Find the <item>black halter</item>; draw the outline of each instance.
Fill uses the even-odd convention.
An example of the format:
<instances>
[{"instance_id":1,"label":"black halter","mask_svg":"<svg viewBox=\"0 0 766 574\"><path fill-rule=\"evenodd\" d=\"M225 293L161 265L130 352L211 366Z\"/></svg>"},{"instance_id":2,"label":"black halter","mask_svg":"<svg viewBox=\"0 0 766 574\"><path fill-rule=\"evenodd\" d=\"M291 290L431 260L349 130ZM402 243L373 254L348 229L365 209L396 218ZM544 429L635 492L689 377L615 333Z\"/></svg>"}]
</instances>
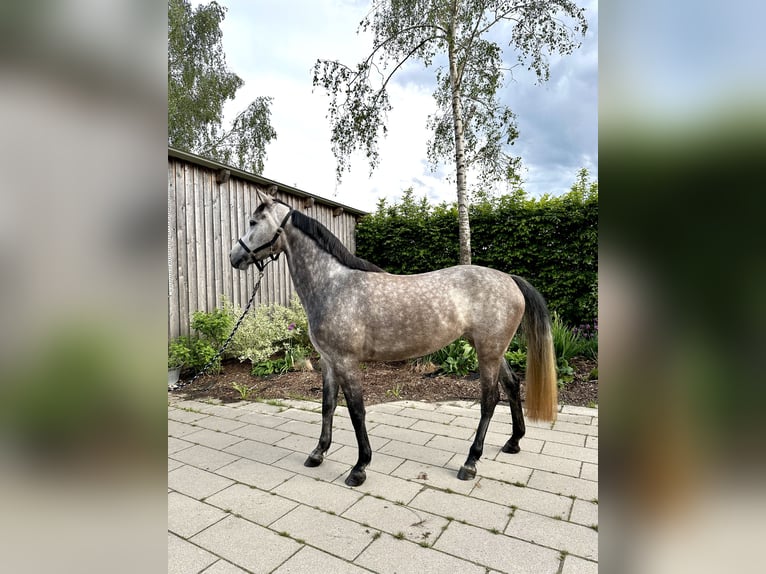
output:
<instances>
[{"instance_id":1,"label":"black halter","mask_svg":"<svg viewBox=\"0 0 766 574\"><path fill-rule=\"evenodd\" d=\"M273 247L284 230L284 227L292 215L294 210L287 204L279 200L274 200L274 202L283 204L291 208L290 209L283 219L271 240L251 250L239 237L238 242L242 247L251 257L258 270L262 272L266 264L262 261L270 257L270 261L274 261L278 258L280 253L273 253ZM261 260L255 258L255 254L260 251L267 248L269 249L269 254Z\"/></svg>"}]
</instances>

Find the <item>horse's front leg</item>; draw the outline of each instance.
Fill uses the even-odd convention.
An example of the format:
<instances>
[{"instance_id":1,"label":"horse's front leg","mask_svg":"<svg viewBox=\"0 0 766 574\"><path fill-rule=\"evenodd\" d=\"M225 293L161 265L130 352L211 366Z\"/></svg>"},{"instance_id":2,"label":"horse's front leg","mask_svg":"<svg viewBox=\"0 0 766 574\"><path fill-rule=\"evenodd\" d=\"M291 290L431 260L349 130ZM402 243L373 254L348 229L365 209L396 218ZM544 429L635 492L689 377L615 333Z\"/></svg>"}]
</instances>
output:
<instances>
[{"instance_id":1,"label":"horse's front leg","mask_svg":"<svg viewBox=\"0 0 766 574\"><path fill-rule=\"evenodd\" d=\"M337 381L332 369L327 363L323 363L322 412L322 427L318 444L303 464L308 467L315 467L323 463L324 455L328 450L332 441L332 427L334 414L337 405L338 387Z\"/></svg>"},{"instance_id":2,"label":"horse's front leg","mask_svg":"<svg viewBox=\"0 0 766 574\"><path fill-rule=\"evenodd\" d=\"M361 386L358 380L352 376L352 369L339 374L341 387L342 387L358 444L358 459L345 481L348 486L360 486L366 479L365 469L370 463L372 454L365 423L365 411Z\"/></svg>"}]
</instances>

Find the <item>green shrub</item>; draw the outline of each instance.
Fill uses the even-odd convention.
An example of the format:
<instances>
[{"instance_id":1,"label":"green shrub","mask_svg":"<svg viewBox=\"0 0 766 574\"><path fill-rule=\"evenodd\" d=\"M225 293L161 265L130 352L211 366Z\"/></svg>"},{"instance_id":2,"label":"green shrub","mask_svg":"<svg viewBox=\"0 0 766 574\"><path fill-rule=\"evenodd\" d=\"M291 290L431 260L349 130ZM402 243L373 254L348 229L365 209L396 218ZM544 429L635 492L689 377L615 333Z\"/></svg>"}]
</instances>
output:
<instances>
[{"instance_id":1,"label":"green shrub","mask_svg":"<svg viewBox=\"0 0 766 574\"><path fill-rule=\"evenodd\" d=\"M230 315L223 309L218 308L211 312L197 311L193 313L190 326L199 333L201 337L209 342L216 350L220 348L234 326L234 321Z\"/></svg>"},{"instance_id":2,"label":"green shrub","mask_svg":"<svg viewBox=\"0 0 766 574\"><path fill-rule=\"evenodd\" d=\"M557 359L568 361L574 357L581 357L590 355L592 348L592 343L584 338L578 331L567 326L558 314L554 312L551 323L553 343Z\"/></svg>"},{"instance_id":3,"label":"green shrub","mask_svg":"<svg viewBox=\"0 0 766 574\"><path fill-rule=\"evenodd\" d=\"M456 341L425 358L427 360L441 367L444 372L461 376L467 375L468 373L477 371L478 365L478 359L474 348L465 339L460 339Z\"/></svg>"},{"instance_id":4,"label":"green shrub","mask_svg":"<svg viewBox=\"0 0 766 574\"><path fill-rule=\"evenodd\" d=\"M168 344L168 369L182 368L190 363L192 359L192 353L190 348L185 344L177 339L175 339Z\"/></svg>"},{"instance_id":5,"label":"green shrub","mask_svg":"<svg viewBox=\"0 0 766 574\"><path fill-rule=\"evenodd\" d=\"M182 355L186 358L182 367L198 372L216 355L217 351L209 342L198 337L186 336L180 336L172 341L171 345L176 355ZM220 373L220 356L210 368Z\"/></svg>"},{"instance_id":6,"label":"green shrub","mask_svg":"<svg viewBox=\"0 0 766 574\"><path fill-rule=\"evenodd\" d=\"M227 350L227 356L237 358L241 361L250 360L254 366L261 365L260 370L271 370L262 374L278 373L279 366L265 364L279 353L292 354L293 365L298 353L309 354L312 349L308 335L308 320L299 300L296 296L288 307L277 305L264 305L251 310L244 318L240 327ZM230 317L237 319L241 314L242 310L224 298L223 303L223 311Z\"/></svg>"}]
</instances>

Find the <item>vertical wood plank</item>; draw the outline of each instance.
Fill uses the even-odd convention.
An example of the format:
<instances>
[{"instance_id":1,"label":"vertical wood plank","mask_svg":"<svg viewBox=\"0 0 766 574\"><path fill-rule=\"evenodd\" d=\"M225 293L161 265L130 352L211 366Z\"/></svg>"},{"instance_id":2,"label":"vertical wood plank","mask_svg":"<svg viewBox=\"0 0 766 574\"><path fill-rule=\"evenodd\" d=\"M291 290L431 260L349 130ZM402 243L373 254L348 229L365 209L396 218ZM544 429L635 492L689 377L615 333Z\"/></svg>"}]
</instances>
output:
<instances>
[{"instance_id":1,"label":"vertical wood plank","mask_svg":"<svg viewBox=\"0 0 766 574\"><path fill-rule=\"evenodd\" d=\"M168 202L167 206L168 212L168 323L168 340L172 339L180 335L180 321L178 313L178 298L179 294L178 275L178 245L176 238L177 221L176 216L176 183L175 174L176 162L169 158L168 165Z\"/></svg>"},{"instance_id":2,"label":"vertical wood plank","mask_svg":"<svg viewBox=\"0 0 766 574\"><path fill-rule=\"evenodd\" d=\"M221 296L224 292L223 281L223 276L225 265L228 261L228 253L222 240L221 223L221 208L222 188L224 184L218 184L215 179L211 179L212 193L212 207L211 220L214 264L213 262L213 275L215 299L217 305L221 305Z\"/></svg>"},{"instance_id":3,"label":"vertical wood plank","mask_svg":"<svg viewBox=\"0 0 766 574\"><path fill-rule=\"evenodd\" d=\"M176 211L177 217L176 232L178 255L179 288L178 299L178 304L180 327L180 335L189 335L188 301L189 297L189 272L187 242L186 236L187 228L186 213L187 209L186 200L186 176L188 169L188 164L178 164L176 168Z\"/></svg>"}]
</instances>

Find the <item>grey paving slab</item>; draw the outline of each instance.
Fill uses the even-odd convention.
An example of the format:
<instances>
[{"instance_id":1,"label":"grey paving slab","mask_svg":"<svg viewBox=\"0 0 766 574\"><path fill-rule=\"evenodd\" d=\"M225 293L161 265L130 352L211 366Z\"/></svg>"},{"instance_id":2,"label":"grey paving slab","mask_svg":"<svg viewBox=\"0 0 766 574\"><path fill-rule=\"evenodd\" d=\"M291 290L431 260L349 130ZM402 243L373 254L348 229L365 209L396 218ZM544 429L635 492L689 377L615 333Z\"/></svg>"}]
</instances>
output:
<instances>
[{"instance_id":1,"label":"grey paving slab","mask_svg":"<svg viewBox=\"0 0 766 574\"><path fill-rule=\"evenodd\" d=\"M220 559L209 567L204 570L203 574L247 574L246 571L224 560Z\"/></svg>"},{"instance_id":2,"label":"grey paving slab","mask_svg":"<svg viewBox=\"0 0 766 574\"><path fill-rule=\"evenodd\" d=\"M576 446L584 446L586 435L572 433L533 427L528 426L525 437L532 438L549 442L554 442Z\"/></svg>"},{"instance_id":3,"label":"grey paving slab","mask_svg":"<svg viewBox=\"0 0 766 574\"><path fill-rule=\"evenodd\" d=\"M301 548L300 544L265 528L243 519L232 516L228 516L192 538L191 541L205 549L247 570L257 574L267 574L285 561Z\"/></svg>"},{"instance_id":4,"label":"grey paving slab","mask_svg":"<svg viewBox=\"0 0 766 574\"><path fill-rule=\"evenodd\" d=\"M280 402L287 406L297 410L308 411L312 411L316 412L321 413L321 401L310 401L295 399L284 399L280 401Z\"/></svg>"},{"instance_id":5,"label":"grey paving slab","mask_svg":"<svg viewBox=\"0 0 766 574\"><path fill-rule=\"evenodd\" d=\"M370 496L361 499L344 513L343 517L396 536L403 534L406 539L419 544L432 544L441 533L448 523L447 519L406 505L400 505L388 500L383 500Z\"/></svg>"},{"instance_id":6,"label":"grey paving slab","mask_svg":"<svg viewBox=\"0 0 766 574\"><path fill-rule=\"evenodd\" d=\"M356 491L369 494L375 496L379 496L391 501L407 504L422 490L423 486L415 482L392 476L386 474L378 473L368 468L366 482L355 488ZM334 481L337 483L342 484L345 479L345 474Z\"/></svg>"},{"instance_id":7,"label":"grey paving slab","mask_svg":"<svg viewBox=\"0 0 766 574\"><path fill-rule=\"evenodd\" d=\"M197 574L219 559L217 556L186 541L171 533L168 533L168 574Z\"/></svg>"},{"instance_id":8,"label":"grey paving slab","mask_svg":"<svg viewBox=\"0 0 766 574\"><path fill-rule=\"evenodd\" d=\"M381 448L379 452L402 458L409 459L436 465L444 465L453 457L452 453L441 450L423 446L410 444L395 440L392 440Z\"/></svg>"},{"instance_id":9,"label":"grey paving slab","mask_svg":"<svg viewBox=\"0 0 766 574\"><path fill-rule=\"evenodd\" d=\"M372 460L368 468L377 472L389 474L399 467L404 462L403 458L393 456L384 454L373 448ZM349 465L349 468L355 464L358 458L358 449L355 443L353 446L343 446L331 452L326 456L330 459Z\"/></svg>"},{"instance_id":10,"label":"grey paving slab","mask_svg":"<svg viewBox=\"0 0 766 574\"><path fill-rule=\"evenodd\" d=\"M598 449L598 437L596 436L588 436L586 439L586 447L594 449Z\"/></svg>"},{"instance_id":11,"label":"grey paving slab","mask_svg":"<svg viewBox=\"0 0 766 574\"><path fill-rule=\"evenodd\" d=\"M508 455L500 450L510 437L510 433L501 433L488 432L485 438L485 451L483 457L488 458L497 459ZM536 439L525 436L520 440L520 447L522 452L540 453L545 443L543 440Z\"/></svg>"},{"instance_id":12,"label":"grey paving slab","mask_svg":"<svg viewBox=\"0 0 766 574\"><path fill-rule=\"evenodd\" d=\"M335 557L323 552L307 546L305 546L297 553L276 570L272 574L302 574L311 573L320 574L324 573L341 574L365 574L369 572L344 560Z\"/></svg>"},{"instance_id":13,"label":"grey paving slab","mask_svg":"<svg viewBox=\"0 0 766 574\"><path fill-rule=\"evenodd\" d=\"M209 415L194 421L193 424L197 426L211 430L226 432L228 432L241 427L247 423L241 421L214 415Z\"/></svg>"},{"instance_id":14,"label":"grey paving slab","mask_svg":"<svg viewBox=\"0 0 766 574\"><path fill-rule=\"evenodd\" d=\"M272 428L277 427L283 424L288 420L280 417L274 413L266 413L258 411L254 412L248 409L247 408L247 413L240 416L238 421L253 424L263 427ZM270 405L262 405L266 407ZM243 406L242 410L245 410Z\"/></svg>"},{"instance_id":15,"label":"grey paving slab","mask_svg":"<svg viewBox=\"0 0 766 574\"><path fill-rule=\"evenodd\" d=\"M598 498L598 482L550 473L545 471L535 470L531 478L528 483L530 487L566 496L572 495L576 497L587 501L591 501Z\"/></svg>"},{"instance_id":16,"label":"grey paving slab","mask_svg":"<svg viewBox=\"0 0 766 574\"><path fill-rule=\"evenodd\" d=\"M578 434L582 434L597 437L598 435L598 427L588 424L579 424L561 421L559 418L553 426L553 430Z\"/></svg>"},{"instance_id":17,"label":"grey paving slab","mask_svg":"<svg viewBox=\"0 0 766 574\"><path fill-rule=\"evenodd\" d=\"M256 441L268 444L273 444L289 436L290 433L254 424L245 424L245 425L237 429L230 431L229 434Z\"/></svg>"},{"instance_id":18,"label":"grey paving slab","mask_svg":"<svg viewBox=\"0 0 766 574\"><path fill-rule=\"evenodd\" d=\"M271 527L275 531L289 534L292 539L305 540L308 544L335 556L351 561L359 555L373 540L371 531L357 522L301 505L274 523Z\"/></svg>"},{"instance_id":19,"label":"grey paving slab","mask_svg":"<svg viewBox=\"0 0 766 574\"><path fill-rule=\"evenodd\" d=\"M207 498L205 503L219 508L227 512L238 515L246 519L266 527L298 506L297 502L286 499L275 494L242 484L233 484L233 485Z\"/></svg>"},{"instance_id":20,"label":"grey paving slab","mask_svg":"<svg viewBox=\"0 0 766 574\"><path fill-rule=\"evenodd\" d=\"M249 413L276 414L283 412L286 408L284 407L256 401L252 401L241 405L238 408L243 411L247 411Z\"/></svg>"},{"instance_id":21,"label":"grey paving slab","mask_svg":"<svg viewBox=\"0 0 766 574\"><path fill-rule=\"evenodd\" d=\"M197 499L202 499L215 493L233 484L232 480L197 468L189 465L185 465L168 473L168 487L172 489Z\"/></svg>"},{"instance_id":22,"label":"grey paving slab","mask_svg":"<svg viewBox=\"0 0 766 574\"><path fill-rule=\"evenodd\" d=\"M565 557L561 574L598 574L598 563L596 562L588 561L578 557L569 555Z\"/></svg>"},{"instance_id":23,"label":"grey paving slab","mask_svg":"<svg viewBox=\"0 0 766 574\"><path fill-rule=\"evenodd\" d=\"M557 417L556 424L563 422L573 423L587 425L593 425L594 417L590 416L570 414L564 413L560 413Z\"/></svg>"},{"instance_id":24,"label":"grey paving slab","mask_svg":"<svg viewBox=\"0 0 766 574\"><path fill-rule=\"evenodd\" d=\"M199 428L190 424L180 422L173 420L168 420L167 427L167 433L169 437L181 438L193 433L199 431Z\"/></svg>"},{"instance_id":25,"label":"grey paving slab","mask_svg":"<svg viewBox=\"0 0 766 574\"><path fill-rule=\"evenodd\" d=\"M200 419L207 418L208 414L191 410L187 410L175 408L168 408L168 418L177 422L192 423Z\"/></svg>"},{"instance_id":26,"label":"grey paving slab","mask_svg":"<svg viewBox=\"0 0 766 574\"><path fill-rule=\"evenodd\" d=\"M188 448L175 453L171 455L174 459L205 470L214 471L221 467L231 463L239 458L239 456L228 454L219 450L200 445L193 445Z\"/></svg>"},{"instance_id":27,"label":"grey paving slab","mask_svg":"<svg viewBox=\"0 0 766 574\"><path fill-rule=\"evenodd\" d=\"M419 420L410 427L411 429L421 431L440 436L468 440L472 439L474 434L474 430L464 427L454 426L447 424L426 420ZM420 411L412 411L416 413Z\"/></svg>"},{"instance_id":28,"label":"grey paving slab","mask_svg":"<svg viewBox=\"0 0 766 574\"><path fill-rule=\"evenodd\" d=\"M405 443L420 445L424 445L431 440L435 436L433 434L402 427L393 426L386 424L378 424L375 428L368 432L369 436L376 436L388 439L398 440Z\"/></svg>"},{"instance_id":29,"label":"grey paving slab","mask_svg":"<svg viewBox=\"0 0 766 574\"><path fill-rule=\"evenodd\" d=\"M472 440L462 439L452 437L437 435L430 435L433 437L424 445L429 447L447 451L453 453L462 453L467 455L472 443Z\"/></svg>"},{"instance_id":30,"label":"grey paving slab","mask_svg":"<svg viewBox=\"0 0 766 574\"><path fill-rule=\"evenodd\" d=\"M484 574L485 568L450 555L404 540L398 540L384 533L379 539L375 540L354 562L379 574L412 574L439 573Z\"/></svg>"},{"instance_id":31,"label":"grey paving slab","mask_svg":"<svg viewBox=\"0 0 766 574\"><path fill-rule=\"evenodd\" d=\"M410 503L410 507L423 510L447 518L452 518L488 529L496 529L502 531L506 526L510 518L510 507L461 495L433 489L425 489L416 496Z\"/></svg>"},{"instance_id":32,"label":"grey paving slab","mask_svg":"<svg viewBox=\"0 0 766 574\"><path fill-rule=\"evenodd\" d=\"M226 517L226 513L214 507L176 492L170 492L168 496L168 530L184 538L188 538Z\"/></svg>"},{"instance_id":33,"label":"grey paving slab","mask_svg":"<svg viewBox=\"0 0 766 574\"><path fill-rule=\"evenodd\" d=\"M450 425L455 418L455 415L417 408L407 407L401 409L398 413L400 416L412 418L418 421L425 421L439 424Z\"/></svg>"},{"instance_id":34,"label":"grey paving slab","mask_svg":"<svg viewBox=\"0 0 766 574\"><path fill-rule=\"evenodd\" d=\"M276 493L289 499L297 501L309 506L319 508L326 511L341 514L364 495L357 490L335 484L329 484L321 480L314 479L299 475L295 475L289 480L274 489Z\"/></svg>"},{"instance_id":35,"label":"grey paving slab","mask_svg":"<svg viewBox=\"0 0 766 574\"><path fill-rule=\"evenodd\" d=\"M307 455L317 446L319 436L318 431L316 437L311 437L300 435L291 434L273 445L279 447L288 449L297 452L303 453ZM338 448L338 445L333 444L331 448Z\"/></svg>"},{"instance_id":36,"label":"grey paving slab","mask_svg":"<svg viewBox=\"0 0 766 574\"><path fill-rule=\"evenodd\" d=\"M356 457L351 464L346 464L326 457L323 463L317 467L306 467L304 463L308 456L303 453L291 452L291 454L275 462L274 466L281 468L296 474L300 474L315 480L321 480L327 482L333 482L338 478L347 474L350 470L352 465L356 462Z\"/></svg>"},{"instance_id":37,"label":"grey paving slab","mask_svg":"<svg viewBox=\"0 0 766 574\"><path fill-rule=\"evenodd\" d=\"M598 480L598 464L583 463L580 478L596 481Z\"/></svg>"},{"instance_id":38,"label":"grey paving slab","mask_svg":"<svg viewBox=\"0 0 766 574\"><path fill-rule=\"evenodd\" d=\"M397 402L391 402L387 403L383 403L372 405L366 405L366 413L379 412L383 412L391 414L397 414L401 412L404 407Z\"/></svg>"},{"instance_id":39,"label":"grey paving slab","mask_svg":"<svg viewBox=\"0 0 766 574\"><path fill-rule=\"evenodd\" d=\"M557 520L521 510L516 510L504 534L538 544L549 546L592 560L598 560L598 533L592 529L584 526L570 523L564 520Z\"/></svg>"},{"instance_id":40,"label":"grey paving slab","mask_svg":"<svg viewBox=\"0 0 766 574\"><path fill-rule=\"evenodd\" d=\"M596 526L599 524L598 517L598 505L594 503L581 500L575 500L569 520L571 522L581 524L588 527L592 526Z\"/></svg>"},{"instance_id":41,"label":"grey paving slab","mask_svg":"<svg viewBox=\"0 0 766 574\"><path fill-rule=\"evenodd\" d=\"M464 525L453 521L437 541L434 548L501 572L511 574L557 574L560 564L560 552L506 536L468 525Z\"/></svg>"},{"instance_id":42,"label":"grey paving slab","mask_svg":"<svg viewBox=\"0 0 766 574\"><path fill-rule=\"evenodd\" d=\"M401 416L397 414L392 414L384 412L372 411L366 414L366 422L382 424L399 428L407 428L414 424L416 420L410 417Z\"/></svg>"},{"instance_id":43,"label":"grey paving slab","mask_svg":"<svg viewBox=\"0 0 766 574\"><path fill-rule=\"evenodd\" d=\"M423 462L406 460L400 466L393 471L393 475L427 486L444 490L448 489L460 494L469 494L473 489L475 485L473 481L463 481L458 479L456 469L432 465Z\"/></svg>"},{"instance_id":44,"label":"grey paving slab","mask_svg":"<svg viewBox=\"0 0 766 574\"><path fill-rule=\"evenodd\" d=\"M521 487L487 478L481 478L471 492L471 496L506 506L519 508L548 516L565 518L569 515L573 502L571 498L550 493L526 487Z\"/></svg>"},{"instance_id":45,"label":"grey paving slab","mask_svg":"<svg viewBox=\"0 0 766 574\"><path fill-rule=\"evenodd\" d=\"M358 444L354 430L335 428L333 430L333 444L338 446L341 445L350 446L356 448ZM371 447L374 452L381 448L388 443L390 439L372 434L372 430L368 430L368 436ZM318 429L313 437L318 440L319 434Z\"/></svg>"},{"instance_id":46,"label":"grey paving slab","mask_svg":"<svg viewBox=\"0 0 766 574\"><path fill-rule=\"evenodd\" d=\"M486 477L511 483L527 483L534 470L521 466L517 466L513 464L513 455L509 455L508 460L502 460L480 459L477 464L477 477ZM467 453L454 455L454 457L451 462L453 467L457 470L465 461Z\"/></svg>"},{"instance_id":47,"label":"grey paving slab","mask_svg":"<svg viewBox=\"0 0 766 574\"><path fill-rule=\"evenodd\" d=\"M168 455L190 447L194 444L190 442L170 436L168 438Z\"/></svg>"},{"instance_id":48,"label":"grey paving slab","mask_svg":"<svg viewBox=\"0 0 766 574\"><path fill-rule=\"evenodd\" d=\"M220 468L215 472L219 475L230 478L245 484L257 487L263 490L269 490L284 482L293 476L293 473L277 468L272 465L268 465L251 460L242 458L230 464Z\"/></svg>"},{"instance_id":49,"label":"grey paving slab","mask_svg":"<svg viewBox=\"0 0 766 574\"><path fill-rule=\"evenodd\" d=\"M225 448L224 452L268 464L272 463L292 453L292 451L287 449L256 441L245 439L237 443Z\"/></svg>"},{"instance_id":50,"label":"grey paving slab","mask_svg":"<svg viewBox=\"0 0 766 574\"><path fill-rule=\"evenodd\" d=\"M217 449L223 449L243 440L241 437L228 434L223 432L206 429L199 429L195 432L184 436L184 440Z\"/></svg>"},{"instance_id":51,"label":"grey paving slab","mask_svg":"<svg viewBox=\"0 0 766 574\"><path fill-rule=\"evenodd\" d=\"M551 455L557 457L571 459L592 463L598 463L598 451L592 448L574 446L551 442L547 442L543 449L543 454Z\"/></svg>"},{"instance_id":52,"label":"grey paving slab","mask_svg":"<svg viewBox=\"0 0 766 574\"><path fill-rule=\"evenodd\" d=\"M168 472L185 465L184 464L184 463L168 458Z\"/></svg>"},{"instance_id":53,"label":"grey paving slab","mask_svg":"<svg viewBox=\"0 0 766 574\"><path fill-rule=\"evenodd\" d=\"M494 460L511 465L524 467L532 469L537 469L576 477L580 476L582 463L578 460L563 458L557 455L551 455L544 452L540 454L522 450L521 452L514 454L503 453ZM579 448L565 445L556 445L566 448ZM546 443L547 446L553 443Z\"/></svg>"},{"instance_id":54,"label":"grey paving slab","mask_svg":"<svg viewBox=\"0 0 766 574\"><path fill-rule=\"evenodd\" d=\"M280 417L292 420L301 421L318 424L321 423L322 418L321 413L321 405L317 403L309 403L312 410L307 410L299 408L291 408L279 413Z\"/></svg>"},{"instance_id":55,"label":"grey paving slab","mask_svg":"<svg viewBox=\"0 0 766 574\"><path fill-rule=\"evenodd\" d=\"M598 414L599 412L597 408L580 407L578 406L564 405L561 412L567 414L573 414L577 415L590 416L598 418Z\"/></svg>"}]
</instances>

